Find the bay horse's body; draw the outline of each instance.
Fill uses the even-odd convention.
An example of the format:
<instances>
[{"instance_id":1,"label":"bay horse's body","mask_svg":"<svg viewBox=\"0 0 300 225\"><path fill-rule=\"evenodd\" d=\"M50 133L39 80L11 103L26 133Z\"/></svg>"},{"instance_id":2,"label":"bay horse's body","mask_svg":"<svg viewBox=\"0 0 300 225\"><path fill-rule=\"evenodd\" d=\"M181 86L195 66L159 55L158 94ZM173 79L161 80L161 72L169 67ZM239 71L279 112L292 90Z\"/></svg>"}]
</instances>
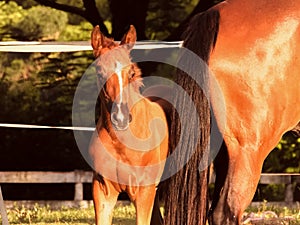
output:
<instances>
[{"instance_id":1,"label":"bay horse's body","mask_svg":"<svg viewBox=\"0 0 300 225\"><path fill-rule=\"evenodd\" d=\"M94 134L92 138L89 151L92 159L95 172L93 180L93 196L95 211L97 225L109 225L112 221L112 212L118 196L120 192L126 192L136 207L137 217L137 225L149 225L156 191L156 185L158 184L164 168L164 164L168 151L168 128L164 112L159 105L141 96L139 88L142 84L141 74L136 64L132 63L129 53L136 40L136 32L132 25L130 29L119 44L106 37L100 32L99 27L95 27L92 34L92 45L94 54L97 59L95 63L99 81L101 88L100 94L101 108L101 114Z\"/></svg>"},{"instance_id":2,"label":"bay horse's body","mask_svg":"<svg viewBox=\"0 0 300 225\"><path fill-rule=\"evenodd\" d=\"M215 194L209 214L209 222L213 225L232 225L241 224L242 214L253 198L260 176L263 163L268 154L277 144L284 133L295 128L300 120L300 0L228 0L215 6L202 14L195 16L189 25L183 46L194 52L207 62L211 73L205 86L209 87L211 104L222 135L224 140L224 144L215 161L216 175ZM189 178L190 163L183 172L171 178L170 188L166 205L166 224L191 225L205 224L205 214L202 208L206 209L206 198L207 170L198 174L199 179L205 180L202 187L195 191L188 185L199 182ZM179 84L184 84L184 88L193 93L197 88L186 81L190 78L179 72L176 79ZM207 111L207 104L202 104L198 98L195 102L199 111ZM201 136L209 126L208 122L201 127ZM182 155L190 147L187 143L181 150ZM172 129L179 129L179 125L175 125ZM199 199L200 205L192 199ZM178 193L180 186L185 188ZM211 116L207 114L204 120Z\"/></svg>"}]
</instances>

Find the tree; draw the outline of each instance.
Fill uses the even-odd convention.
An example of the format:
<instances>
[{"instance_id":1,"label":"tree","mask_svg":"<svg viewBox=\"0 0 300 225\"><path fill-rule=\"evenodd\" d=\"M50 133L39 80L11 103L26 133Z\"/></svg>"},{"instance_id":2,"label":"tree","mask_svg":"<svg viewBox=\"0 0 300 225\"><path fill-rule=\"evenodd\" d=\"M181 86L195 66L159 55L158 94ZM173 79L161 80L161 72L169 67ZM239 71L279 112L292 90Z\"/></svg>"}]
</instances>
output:
<instances>
[{"instance_id":1,"label":"tree","mask_svg":"<svg viewBox=\"0 0 300 225\"><path fill-rule=\"evenodd\" d=\"M24 41L47 40L57 40L60 34L65 28L68 20L67 15L65 12L60 11L42 6L36 6L27 10L27 15L24 16L23 19L14 25L5 26L9 30L7 33L11 32L10 36L15 39Z\"/></svg>"},{"instance_id":2,"label":"tree","mask_svg":"<svg viewBox=\"0 0 300 225\"><path fill-rule=\"evenodd\" d=\"M109 0L109 3L112 15L112 35L115 39L120 40L127 29L130 25L134 25L136 29L138 39L142 40L147 39L145 34L146 20L147 12L148 8L149 0L138 0L140 1L132 0L121 0L123 1L115 0Z\"/></svg>"},{"instance_id":3,"label":"tree","mask_svg":"<svg viewBox=\"0 0 300 225\"><path fill-rule=\"evenodd\" d=\"M135 26L137 31L137 35L139 39L146 39L145 30L145 25L148 6L149 0L142 0L138 1L130 0L125 0L121 1L115 0L109 0L109 6L111 11L112 17L112 36L116 39L121 39L121 38L125 31L131 24ZM67 4L58 3L54 0L34 0L40 4L71 13L76 14L84 18L88 21L94 26L99 25L101 30L106 36L110 36L107 27L105 26L103 17L100 14L97 8L95 0L82 0L83 4L83 8Z\"/></svg>"},{"instance_id":4,"label":"tree","mask_svg":"<svg viewBox=\"0 0 300 225\"><path fill-rule=\"evenodd\" d=\"M170 1L166 0L141 0L137 1L131 0L125 0L121 1L115 0L73 0L69 1L65 0L28 0L24 1L18 0L8 0L5 2L15 1L25 7L28 8L35 5L34 2L46 6L67 12L71 14L79 16L83 18L94 26L99 25L101 30L106 36L110 36L109 29L105 24L105 20L110 19L112 23L112 35L115 39L119 40L131 23L136 27L138 39L149 39L156 38L168 40L180 40L183 32L188 22L194 15L207 9L222 0L174 0ZM109 8L111 18L104 14L101 8ZM157 34L152 35L157 32Z\"/></svg>"},{"instance_id":5,"label":"tree","mask_svg":"<svg viewBox=\"0 0 300 225\"><path fill-rule=\"evenodd\" d=\"M150 0L141 0L137 1L131 0L125 0L121 1L115 0L108 0L109 5L112 17L112 35L115 39L119 40L126 30L131 24L135 26L137 31L137 35L139 39L148 39L146 32L147 15L149 12L149 6ZM97 8L95 0L82 0L83 4L83 8L65 3L59 3L54 0L34 0L40 4L78 15L84 18L94 26L99 25L102 32L107 36L109 36L108 30L104 23L104 18L100 14ZM199 0L197 5L193 11L174 31L166 40L180 40L180 37L187 23L192 16L207 9L218 1L210 0ZM169 10L169 16L174 18L167 18L165 24L161 24L166 30L166 23L173 23L171 22L178 18L178 14L173 12L177 5L184 5L184 7L191 4L192 0L177 0L169 1L165 0L161 1L155 0L154 2L158 3L163 10ZM171 25L168 29L173 28ZM171 7L166 7L168 5Z\"/></svg>"},{"instance_id":6,"label":"tree","mask_svg":"<svg viewBox=\"0 0 300 225\"><path fill-rule=\"evenodd\" d=\"M107 28L104 23L104 19L101 16L96 6L96 4L95 0L82 0L84 9L75 6L59 3L55 1L49 0L34 0L37 2L42 5L51 7L60 10L78 15L84 18L88 21L94 26L99 25L101 32L105 34L105 35L109 35L108 29Z\"/></svg>"}]
</instances>

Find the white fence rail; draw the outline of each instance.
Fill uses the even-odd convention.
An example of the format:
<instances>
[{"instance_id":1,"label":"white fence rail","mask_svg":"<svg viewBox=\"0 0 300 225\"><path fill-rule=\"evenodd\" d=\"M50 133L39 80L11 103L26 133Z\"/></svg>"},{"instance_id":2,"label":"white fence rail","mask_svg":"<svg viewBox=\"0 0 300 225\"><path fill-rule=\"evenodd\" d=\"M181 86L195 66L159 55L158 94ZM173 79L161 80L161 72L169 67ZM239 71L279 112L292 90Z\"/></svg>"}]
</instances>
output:
<instances>
[{"instance_id":1,"label":"white fence rail","mask_svg":"<svg viewBox=\"0 0 300 225\"><path fill-rule=\"evenodd\" d=\"M21 42L16 41L12 42L0 42L0 52L23 52L30 53L37 52L41 53L60 52L69 52L84 51L88 51L92 50L90 41L84 41L62 42ZM145 50L151 49L166 48L179 48L183 42L179 41L169 42L162 41L139 41L135 44L134 49Z\"/></svg>"}]
</instances>

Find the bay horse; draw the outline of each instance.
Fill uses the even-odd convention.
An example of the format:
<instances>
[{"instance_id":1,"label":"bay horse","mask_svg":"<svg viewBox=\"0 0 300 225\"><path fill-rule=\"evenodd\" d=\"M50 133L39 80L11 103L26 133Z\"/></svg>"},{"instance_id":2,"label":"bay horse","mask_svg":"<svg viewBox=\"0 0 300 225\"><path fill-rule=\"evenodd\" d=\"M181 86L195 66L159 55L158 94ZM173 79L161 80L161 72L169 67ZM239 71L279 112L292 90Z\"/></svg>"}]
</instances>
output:
<instances>
[{"instance_id":1,"label":"bay horse","mask_svg":"<svg viewBox=\"0 0 300 225\"><path fill-rule=\"evenodd\" d=\"M165 209L165 224L172 225L201 225L206 224L207 217L210 225L232 225L241 224L243 213L253 197L259 180L263 163L266 157L277 144L284 133L299 127L300 115L300 0L227 0L216 5L204 12L195 16L190 22L185 34L183 46L198 55L208 65L209 70L198 71L204 85L208 89L209 97L203 92L192 78L182 71L178 70L175 80L180 85L189 93L198 110L201 120L198 128L180 127L180 121L174 122L171 128L171 142L178 143L180 129L184 129L190 137L200 139L196 145L190 144L188 139L181 144L180 151L177 155L178 159L173 161L174 167L182 159L190 148L196 148L195 153L189 162L183 169L170 179L168 187ZM210 122L212 118L216 119L224 141L221 149L215 160L216 176L214 197L208 214L207 192L208 170L198 171L200 158L205 150L209 145ZM181 96L175 96L179 104L186 100ZM179 61L190 63L183 54ZM180 120L194 120L190 116ZM210 102L214 113L210 113ZM190 110L183 107L182 111Z\"/></svg>"},{"instance_id":2,"label":"bay horse","mask_svg":"<svg viewBox=\"0 0 300 225\"><path fill-rule=\"evenodd\" d=\"M114 40L103 35L97 25L92 31L91 42L93 49L93 53L96 58L95 66L100 88L99 98L101 103L100 116L90 144L89 152L93 162L93 169L95 170L93 178L93 199L95 212L96 224L108 225L112 223L112 212L120 192L126 192L136 208L136 225L149 225L156 192L156 187L160 180L168 152L168 127L165 114L162 108L156 103L149 100L141 95L139 89L143 85L141 76L141 72L137 65L131 61L130 52L136 41L136 29L131 25L129 31L125 34L120 43L115 42Z\"/></svg>"}]
</instances>

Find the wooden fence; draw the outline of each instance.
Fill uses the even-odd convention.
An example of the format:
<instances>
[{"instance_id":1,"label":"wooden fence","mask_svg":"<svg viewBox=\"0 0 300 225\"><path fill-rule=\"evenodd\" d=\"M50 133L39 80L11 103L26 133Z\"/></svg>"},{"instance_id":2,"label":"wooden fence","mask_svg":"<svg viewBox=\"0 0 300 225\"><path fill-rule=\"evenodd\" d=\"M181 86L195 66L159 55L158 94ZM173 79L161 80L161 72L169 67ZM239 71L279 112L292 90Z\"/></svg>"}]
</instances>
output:
<instances>
[{"instance_id":1,"label":"wooden fence","mask_svg":"<svg viewBox=\"0 0 300 225\"><path fill-rule=\"evenodd\" d=\"M17 201L21 204L30 206L33 203L37 203L43 205L50 205L53 207L68 206L75 207L85 207L90 206L92 202L83 200L83 183L91 183L92 179L92 171L82 171L60 172L49 172L35 171L37 172L29 171L6 171L4 172L0 172L0 184L6 184L4 183L14 184L18 183L22 184L35 183L41 183L45 184L50 183L55 183L59 184L67 183L74 184L75 192L74 196L74 200L70 201ZM285 195L284 202L272 202L273 204L286 205L291 205L295 204L293 196L295 185L296 183L300 183L300 174L285 174L287 173L277 174L266 173L261 175L260 184L285 184ZM13 207L14 202L10 201L5 201L7 208Z\"/></svg>"},{"instance_id":2,"label":"wooden fence","mask_svg":"<svg viewBox=\"0 0 300 225\"><path fill-rule=\"evenodd\" d=\"M36 203L40 205L49 205L54 208L60 208L61 206L72 207L82 207L84 208L92 205L92 201L83 201L83 183L91 183L92 179L92 171L76 171L64 172L26 171L8 171L0 172L0 184L48 184L74 184L75 191L74 192L74 199L71 201L64 201L66 200L58 201L26 201L28 200L21 201L5 201L6 208L12 208L16 202L21 205L27 206L31 206ZM5 192L4 197L5 200Z\"/></svg>"}]
</instances>

